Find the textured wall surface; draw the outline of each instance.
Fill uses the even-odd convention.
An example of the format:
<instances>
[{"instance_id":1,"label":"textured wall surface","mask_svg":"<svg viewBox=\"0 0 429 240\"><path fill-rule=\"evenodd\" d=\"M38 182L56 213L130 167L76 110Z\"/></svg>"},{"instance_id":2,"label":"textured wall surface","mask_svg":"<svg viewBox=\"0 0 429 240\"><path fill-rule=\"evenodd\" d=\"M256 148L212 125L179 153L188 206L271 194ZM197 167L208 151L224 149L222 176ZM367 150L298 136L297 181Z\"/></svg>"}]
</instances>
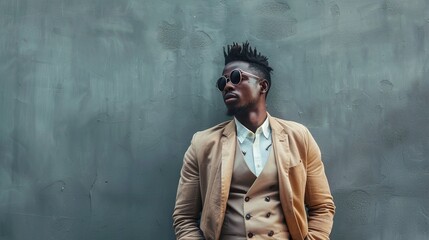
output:
<instances>
[{"instance_id":1,"label":"textured wall surface","mask_svg":"<svg viewBox=\"0 0 429 240\"><path fill-rule=\"evenodd\" d=\"M174 239L171 216L183 154L193 133L228 119L220 96L213 84L223 69L222 46L231 42L248 40L268 57L274 69L273 87L268 98L268 108L272 115L300 122L308 126L321 147L328 176L337 207L332 240L429 239L429 80L429 2L424 0L333 0L202 1L148 0L0 0L0 240L145 239Z\"/></svg>"}]
</instances>

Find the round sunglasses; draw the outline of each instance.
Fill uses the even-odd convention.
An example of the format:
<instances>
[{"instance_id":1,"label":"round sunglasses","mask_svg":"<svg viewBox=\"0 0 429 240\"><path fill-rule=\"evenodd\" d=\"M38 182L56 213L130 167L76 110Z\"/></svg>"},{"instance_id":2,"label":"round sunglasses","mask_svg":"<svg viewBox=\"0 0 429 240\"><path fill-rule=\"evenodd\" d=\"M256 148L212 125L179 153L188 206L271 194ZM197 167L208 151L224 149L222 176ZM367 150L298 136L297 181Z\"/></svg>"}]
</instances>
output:
<instances>
[{"instance_id":1,"label":"round sunglasses","mask_svg":"<svg viewBox=\"0 0 429 240\"><path fill-rule=\"evenodd\" d=\"M243 80L243 75L253 77L259 80L264 80L264 79L248 72L246 72L240 69L235 69L230 73L229 78L225 75L220 77L217 81L216 84L217 88L221 91L223 91L228 81L231 81L232 84L237 85Z\"/></svg>"}]
</instances>

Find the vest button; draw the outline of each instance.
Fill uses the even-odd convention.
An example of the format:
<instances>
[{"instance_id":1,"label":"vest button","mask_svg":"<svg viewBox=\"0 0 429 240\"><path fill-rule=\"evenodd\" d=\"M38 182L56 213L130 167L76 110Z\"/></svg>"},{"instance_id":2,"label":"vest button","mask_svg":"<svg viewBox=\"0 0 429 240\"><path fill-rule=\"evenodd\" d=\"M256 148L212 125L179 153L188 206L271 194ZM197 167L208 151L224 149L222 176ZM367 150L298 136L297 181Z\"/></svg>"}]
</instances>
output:
<instances>
[{"instance_id":1,"label":"vest button","mask_svg":"<svg viewBox=\"0 0 429 240\"><path fill-rule=\"evenodd\" d=\"M266 198L265 196L265 201L268 202L270 201L270 197L268 195Z\"/></svg>"},{"instance_id":2,"label":"vest button","mask_svg":"<svg viewBox=\"0 0 429 240\"><path fill-rule=\"evenodd\" d=\"M246 203L247 202L251 199L247 196L245 198Z\"/></svg>"},{"instance_id":3,"label":"vest button","mask_svg":"<svg viewBox=\"0 0 429 240\"><path fill-rule=\"evenodd\" d=\"M272 237L274 235L274 231L269 231L268 234L268 236Z\"/></svg>"},{"instance_id":4,"label":"vest button","mask_svg":"<svg viewBox=\"0 0 429 240\"><path fill-rule=\"evenodd\" d=\"M271 216L271 212L268 212L266 215L267 219L268 218Z\"/></svg>"},{"instance_id":5,"label":"vest button","mask_svg":"<svg viewBox=\"0 0 429 240\"><path fill-rule=\"evenodd\" d=\"M251 238L255 235L251 232L249 232L248 235L249 238Z\"/></svg>"},{"instance_id":6,"label":"vest button","mask_svg":"<svg viewBox=\"0 0 429 240\"><path fill-rule=\"evenodd\" d=\"M250 214L246 214L246 217L245 215L246 220L250 220L251 219L251 215Z\"/></svg>"}]
</instances>

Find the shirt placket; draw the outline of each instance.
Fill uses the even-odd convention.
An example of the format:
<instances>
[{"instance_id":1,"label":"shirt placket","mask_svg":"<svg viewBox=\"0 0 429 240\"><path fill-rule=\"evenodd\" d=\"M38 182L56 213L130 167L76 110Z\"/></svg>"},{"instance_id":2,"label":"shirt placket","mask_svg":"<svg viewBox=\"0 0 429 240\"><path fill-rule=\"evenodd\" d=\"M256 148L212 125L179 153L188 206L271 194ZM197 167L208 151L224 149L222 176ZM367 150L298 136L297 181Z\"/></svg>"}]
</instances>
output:
<instances>
[{"instance_id":1,"label":"shirt placket","mask_svg":"<svg viewBox=\"0 0 429 240\"><path fill-rule=\"evenodd\" d=\"M258 177L263 168L262 160L261 156L260 147L260 135L261 135L259 131L258 130L255 134L255 138L253 143L252 145L252 149L254 160L255 172Z\"/></svg>"}]
</instances>

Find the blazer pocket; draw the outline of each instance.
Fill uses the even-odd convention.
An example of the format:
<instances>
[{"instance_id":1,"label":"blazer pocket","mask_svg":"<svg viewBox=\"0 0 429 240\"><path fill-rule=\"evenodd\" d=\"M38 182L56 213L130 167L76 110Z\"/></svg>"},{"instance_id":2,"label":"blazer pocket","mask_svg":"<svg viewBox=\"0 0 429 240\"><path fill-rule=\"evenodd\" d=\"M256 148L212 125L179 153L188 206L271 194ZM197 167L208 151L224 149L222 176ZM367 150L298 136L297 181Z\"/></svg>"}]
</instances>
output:
<instances>
[{"instance_id":1,"label":"blazer pocket","mask_svg":"<svg viewBox=\"0 0 429 240\"><path fill-rule=\"evenodd\" d=\"M298 164L294 166L289 168L288 174L289 176L289 180L291 184L292 190L293 191L295 195L301 195L303 196L305 189L307 174L305 167L301 160Z\"/></svg>"},{"instance_id":2,"label":"blazer pocket","mask_svg":"<svg viewBox=\"0 0 429 240\"><path fill-rule=\"evenodd\" d=\"M290 167L289 168L289 174L305 174L306 176L306 170L304 165L302 161L300 159L299 162L296 164Z\"/></svg>"},{"instance_id":3,"label":"blazer pocket","mask_svg":"<svg viewBox=\"0 0 429 240\"><path fill-rule=\"evenodd\" d=\"M291 169L296 167L300 165L303 165L302 160L299 158L293 158L292 156L290 163L289 170L291 170Z\"/></svg>"}]
</instances>

